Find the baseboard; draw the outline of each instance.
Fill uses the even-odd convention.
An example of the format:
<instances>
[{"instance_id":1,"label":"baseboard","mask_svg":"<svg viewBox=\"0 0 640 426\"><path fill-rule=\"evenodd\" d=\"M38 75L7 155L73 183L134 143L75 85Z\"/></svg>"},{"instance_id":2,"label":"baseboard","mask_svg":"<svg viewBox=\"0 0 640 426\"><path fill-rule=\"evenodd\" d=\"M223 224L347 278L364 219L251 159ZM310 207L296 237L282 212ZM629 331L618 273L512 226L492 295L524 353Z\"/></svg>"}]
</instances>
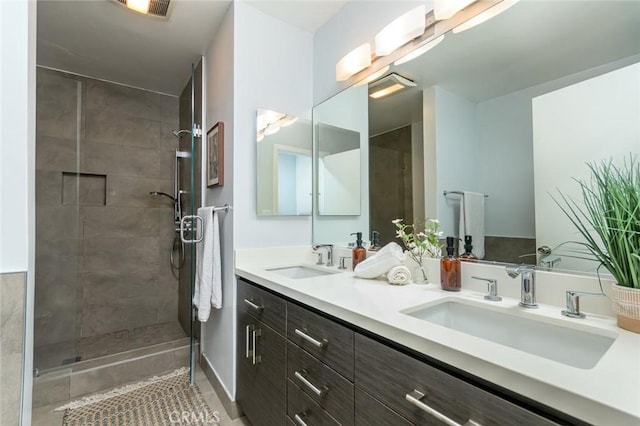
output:
<instances>
[{"instance_id":1,"label":"baseboard","mask_svg":"<svg viewBox=\"0 0 640 426\"><path fill-rule=\"evenodd\" d=\"M205 355L201 353L200 357L199 364L213 388L230 418L234 420L242 416L243 414L237 403L233 401L222 384Z\"/></svg>"}]
</instances>

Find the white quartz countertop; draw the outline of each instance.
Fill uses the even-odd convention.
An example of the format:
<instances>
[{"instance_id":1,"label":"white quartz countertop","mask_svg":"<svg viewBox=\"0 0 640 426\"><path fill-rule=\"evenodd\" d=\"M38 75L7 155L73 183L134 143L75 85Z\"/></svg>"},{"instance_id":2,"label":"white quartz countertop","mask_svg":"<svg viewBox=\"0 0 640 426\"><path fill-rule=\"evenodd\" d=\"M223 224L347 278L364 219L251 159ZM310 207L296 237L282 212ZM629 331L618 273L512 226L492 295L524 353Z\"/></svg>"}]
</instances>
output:
<instances>
[{"instance_id":1,"label":"white quartz countertop","mask_svg":"<svg viewBox=\"0 0 640 426\"><path fill-rule=\"evenodd\" d=\"M502 302L488 302L483 299L484 292L463 289L460 293L444 292L437 284L394 286L383 280L357 279L351 271L302 279L287 278L268 269L305 264L314 267L310 251L279 249L237 250L235 274L265 287L459 369L592 424L611 425L640 425L640 335L617 328L615 318L602 315L590 315L581 321L558 315L561 307L541 304L539 309L527 310L518 306L519 299L503 296ZM592 369L577 368L511 348L409 316L399 312L420 305L440 301L446 298L461 298L478 304L485 303L519 316L557 322L566 327L577 329L589 329L599 334L617 337L613 344Z\"/></svg>"}]
</instances>

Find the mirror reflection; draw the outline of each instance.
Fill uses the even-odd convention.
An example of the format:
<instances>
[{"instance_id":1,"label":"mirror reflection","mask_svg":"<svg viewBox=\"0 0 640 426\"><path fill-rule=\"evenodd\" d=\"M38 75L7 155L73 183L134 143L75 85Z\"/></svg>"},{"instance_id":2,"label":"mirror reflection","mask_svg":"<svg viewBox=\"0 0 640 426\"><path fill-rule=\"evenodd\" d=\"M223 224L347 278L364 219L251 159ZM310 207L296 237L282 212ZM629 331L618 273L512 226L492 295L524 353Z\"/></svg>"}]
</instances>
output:
<instances>
[{"instance_id":1,"label":"mirror reflection","mask_svg":"<svg viewBox=\"0 0 640 426\"><path fill-rule=\"evenodd\" d=\"M310 215L312 210L312 138L311 122L292 115L264 109L258 109L257 117L257 214L262 216L285 215L293 215L297 216Z\"/></svg>"},{"instance_id":2,"label":"mirror reflection","mask_svg":"<svg viewBox=\"0 0 640 426\"><path fill-rule=\"evenodd\" d=\"M316 127L317 139L318 215L360 215L360 176L361 172L360 163L361 156L359 132L322 123L318 123Z\"/></svg>"},{"instance_id":3,"label":"mirror reflection","mask_svg":"<svg viewBox=\"0 0 640 426\"><path fill-rule=\"evenodd\" d=\"M395 239L391 219L402 218L408 223L427 217L438 218L445 235L460 237L460 195L445 195L445 191L469 191L484 195L484 260L515 263L536 263L542 259L537 249L542 246L556 247L565 241L576 239L576 234L548 194L557 189L573 195L573 177L585 177L589 172L584 162L640 152L638 121L640 99L639 74L633 68L640 58L640 2L593 1L589 2L521 2L484 24L459 34L447 34L443 42L421 57L389 70L415 83L391 95L367 101L368 155L362 159L367 165L369 190L365 202L369 207L369 226L361 231L380 231L381 245ZM344 241L321 222L314 218L314 242ZM598 264L576 265L562 248L555 253L562 257L556 268L593 271ZM344 105L344 93L360 88L354 87L318 106L323 109L362 108L361 104ZM552 232L542 232L552 224Z\"/></svg>"}]
</instances>

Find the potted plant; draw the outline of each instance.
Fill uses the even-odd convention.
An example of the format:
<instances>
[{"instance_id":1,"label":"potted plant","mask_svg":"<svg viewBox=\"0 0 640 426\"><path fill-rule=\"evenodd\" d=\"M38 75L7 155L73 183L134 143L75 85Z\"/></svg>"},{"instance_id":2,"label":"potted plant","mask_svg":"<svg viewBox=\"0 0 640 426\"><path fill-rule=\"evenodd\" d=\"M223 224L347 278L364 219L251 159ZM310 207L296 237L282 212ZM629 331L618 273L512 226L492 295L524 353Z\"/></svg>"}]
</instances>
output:
<instances>
[{"instance_id":1,"label":"potted plant","mask_svg":"<svg viewBox=\"0 0 640 426\"><path fill-rule=\"evenodd\" d=\"M577 180L581 189L583 202L579 203L560 193L563 203L556 202L586 240L585 247L611 274L617 283L612 286L612 298L620 327L640 334L640 162L637 157L631 156L620 166L616 166L611 159L587 165L591 171L591 179L587 181Z\"/></svg>"},{"instance_id":2,"label":"potted plant","mask_svg":"<svg viewBox=\"0 0 640 426\"><path fill-rule=\"evenodd\" d=\"M404 246L410 257L417 265L412 274L415 283L428 283L428 278L423 263L423 257L437 258L441 258L442 245L438 239L442 237L442 233L439 229L439 221L436 219L426 219L422 224L422 230L418 230L415 224L408 225L403 223L403 219L396 219L391 222L397 227L396 237L401 239Z\"/></svg>"}]
</instances>

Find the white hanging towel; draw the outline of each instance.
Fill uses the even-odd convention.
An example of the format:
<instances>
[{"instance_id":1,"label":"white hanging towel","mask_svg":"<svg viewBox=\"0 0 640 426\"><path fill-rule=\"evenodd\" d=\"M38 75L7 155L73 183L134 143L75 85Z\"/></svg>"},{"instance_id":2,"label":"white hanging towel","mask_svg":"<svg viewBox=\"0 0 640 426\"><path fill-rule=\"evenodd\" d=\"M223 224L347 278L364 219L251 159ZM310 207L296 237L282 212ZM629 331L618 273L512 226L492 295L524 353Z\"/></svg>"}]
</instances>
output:
<instances>
[{"instance_id":1,"label":"white hanging towel","mask_svg":"<svg viewBox=\"0 0 640 426\"><path fill-rule=\"evenodd\" d=\"M485 254L485 237L484 220L485 216L484 199L484 194L473 192L464 191L460 201L460 214L459 237L463 246L465 235L472 235L473 252L479 259L483 259Z\"/></svg>"},{"instance_id":2,"label":"white hanging towel","mask_svg":"<svg viewBox=\"0 0 640 426\"><path fill-rule=\"evenodd\" d=\"M198 209L197 214L203 219L203 240L196 245L196 275L193 302L198 311L197 317L199 321L204 322L208 320L212 307L220 310L222 303L222 285L220 251L220 237L218 216L213 207L202 207Z\"/></svg>"}]
</instances>

